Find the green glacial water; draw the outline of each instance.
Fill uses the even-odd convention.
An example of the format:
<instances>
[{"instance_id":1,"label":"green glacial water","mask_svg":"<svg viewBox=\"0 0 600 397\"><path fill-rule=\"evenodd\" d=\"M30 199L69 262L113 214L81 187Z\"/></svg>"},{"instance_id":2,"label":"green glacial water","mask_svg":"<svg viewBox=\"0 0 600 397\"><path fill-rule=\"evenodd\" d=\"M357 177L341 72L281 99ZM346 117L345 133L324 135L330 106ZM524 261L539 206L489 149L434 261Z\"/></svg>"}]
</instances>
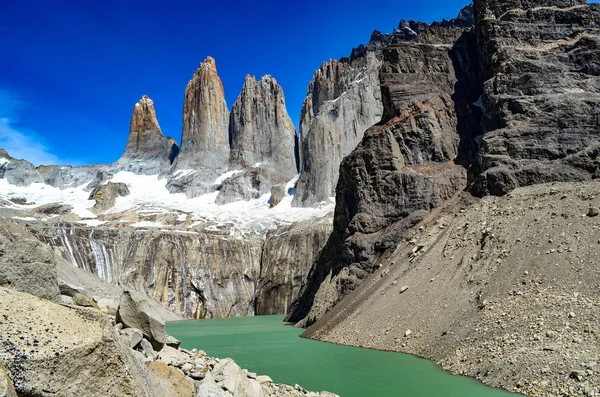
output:
<instances>
[{"instance_id":1,"label":"green glacial water","mask_svg":"<svg viewBox=\"0 0 600 397\"><path fill-rule=\"evenodd\" d=\"M299 337L303 330L295 328L282 322L283 316L260 316L239 318L177 321L167 324L168 333L181 340L183 348L190 349L195 348L205 350L209 356L234 359L241 367L257 373L269 375L275 382L293 385L297 383L309 390L316 391L327 390L344 397L499 397L516 395L497 389L489 388L470 378L453 376L442 371L432 362L409 355L342 346L304 339Z\"/></svg>"}]
</instances>

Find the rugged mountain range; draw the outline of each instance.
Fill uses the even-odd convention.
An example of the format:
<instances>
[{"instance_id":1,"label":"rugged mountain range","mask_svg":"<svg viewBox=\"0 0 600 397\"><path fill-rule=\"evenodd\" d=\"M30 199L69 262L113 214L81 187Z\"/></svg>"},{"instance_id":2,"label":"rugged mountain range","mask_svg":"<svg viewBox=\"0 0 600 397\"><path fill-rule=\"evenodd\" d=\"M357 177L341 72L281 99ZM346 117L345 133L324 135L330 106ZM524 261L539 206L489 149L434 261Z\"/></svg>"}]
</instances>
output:
<instances>
[{"instance_id":1,"label":"rugged mountain range","mask_svg":"<svg viewBox=\"0 0 600 397\"><path fill-rule=\"evenodd\" d=\"M1 215L26 228L29 237L54 248L67 261L112 282L144 292L171 310L188 317L214 317L288 313L288 320L310 327L305 336L328 341L412 353L432 358L451 371L477 377L489 384L533 395L597 395L596 335L599 324L594 310L597 279L598 183L600 169L600 6L580 0L477 0L453 19L431 24L403 20L391 35L374 31L368 44L355 48L347 58L326 62L313 74L302 110L298 137L287 114L283 90L272 76L246 78L242 91L229 113L214 59L208 57L195 72L185 91L181 148L161 133L152 101L144 96L134 108L126 151L116 164L81 167L37 167L0 152Z\"/></svg>"}]
</instances>

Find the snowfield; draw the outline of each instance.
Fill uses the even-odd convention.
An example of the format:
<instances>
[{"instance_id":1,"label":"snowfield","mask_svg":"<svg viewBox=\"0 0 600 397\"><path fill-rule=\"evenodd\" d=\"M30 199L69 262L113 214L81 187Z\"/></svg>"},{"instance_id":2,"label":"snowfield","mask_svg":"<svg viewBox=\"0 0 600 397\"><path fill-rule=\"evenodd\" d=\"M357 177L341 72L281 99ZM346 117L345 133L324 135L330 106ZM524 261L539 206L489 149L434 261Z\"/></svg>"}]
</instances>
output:
<instances>
[{"instance_id":1,"label":"snowfield","mask_svg":"<svg viewBox=\"0 0 600 397\"><path fill-rule=\"evenodd\" d=\"M114 175L110 182L127 184L130 192L129 196L117 198L115 206L104 213L113 216L126 212L130 214L132 211L144 216L174 213L180 222L190 219L189 228L202 225L208 229L220 230L225 227L233 232L249 233L264 232L280 224L286 224L327 215L334 211L334 203L329 203L316 208L295 208L291 206L293 195L289 194L296 184L298 176L288 183L285 196L281 203L274 208L270 208L270 195L267 194L258 199L247 201L240 201L224 205L216 205L217 191L192 199L188 198L182 193L172 194L166 189L167 178L159 179L157 175L150 176L121 171ZM82 218L81 222L91 226L99 226L105 222L89 210L95 205L95 200L88 200L89 193L83 189L89 182L78 187L61 190L45 184L36 183L24 188L9 184L6 179L0 179L0 196L6 198L25 198L29 204L25 205L12 204L12 207L23 210L29 209L45 204L58 202L71 205L75 214ZM140 228L165 228L163 223L143 220L130 225ZM215 185L220 184L240 171L231 171L217 178Z\"/></svg>"}]
</instances>

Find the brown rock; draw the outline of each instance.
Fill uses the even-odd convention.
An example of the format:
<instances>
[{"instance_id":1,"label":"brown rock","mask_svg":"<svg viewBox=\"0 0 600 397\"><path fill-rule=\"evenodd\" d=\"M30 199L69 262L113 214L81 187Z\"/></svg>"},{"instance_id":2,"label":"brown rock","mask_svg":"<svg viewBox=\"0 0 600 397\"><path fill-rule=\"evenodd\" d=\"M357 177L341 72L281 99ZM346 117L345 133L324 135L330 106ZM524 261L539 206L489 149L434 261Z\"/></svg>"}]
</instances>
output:
<instances>
[{"instance_id":1,"label":"brown rock","mask_svg":"<svg viewBox=\"0 0 600 397\"><path fill-rule=\"evenodd\" d=\"M186 377L181 371L162 362L148 362L146 365L153 377L154 388L161 389L165 394L162 395L165 397L194 397L194 389Z\"/></svg>"}]
</instances>

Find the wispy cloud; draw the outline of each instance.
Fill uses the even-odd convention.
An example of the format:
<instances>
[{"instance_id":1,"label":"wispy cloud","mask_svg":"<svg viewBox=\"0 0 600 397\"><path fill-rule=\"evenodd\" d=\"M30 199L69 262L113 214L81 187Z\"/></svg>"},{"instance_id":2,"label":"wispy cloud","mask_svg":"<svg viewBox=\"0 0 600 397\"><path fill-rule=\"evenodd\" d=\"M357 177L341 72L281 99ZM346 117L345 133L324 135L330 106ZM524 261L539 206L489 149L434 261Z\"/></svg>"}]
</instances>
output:
<instances>
[{"instance_id":1,"label":"wispy cloud","mask_svg":"<svg viewBox=\"0 0 600 397\"><path fill-rule=\"evenodd\" d=\"M26 109L28 105L18 95L6 90L0 89L0 148L5 149L13 158L24 159L36 165L60 164L61 162L57 156L53 154L48 146L37 132L24 128L19 125L20 116Z\"/></svg>"}]
</instances>

